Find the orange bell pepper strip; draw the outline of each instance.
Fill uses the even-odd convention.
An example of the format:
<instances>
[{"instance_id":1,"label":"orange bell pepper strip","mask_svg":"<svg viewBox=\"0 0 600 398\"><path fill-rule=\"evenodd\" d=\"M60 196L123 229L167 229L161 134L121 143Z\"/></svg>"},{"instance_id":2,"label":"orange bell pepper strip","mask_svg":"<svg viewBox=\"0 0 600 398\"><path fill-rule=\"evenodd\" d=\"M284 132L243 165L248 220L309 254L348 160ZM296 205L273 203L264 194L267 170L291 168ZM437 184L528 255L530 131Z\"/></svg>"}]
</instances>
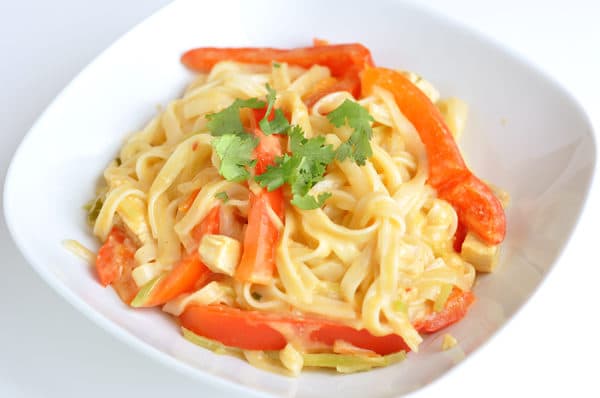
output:
<instances>
[{"instance_id":1,"label":"orange bell pepper strip","mask_svg":"<svg viewBox=\"0 0 600 398\"><path fill-rule=\"evenodd\" d=\"M330 77L322 80L308 93L303 97L304 103L309 109L321 98L331 93L339 91L346 91L352 93L356 98L360 93L360 81L359 74L366 65L358 65L357 67L353 67L348 70L341 79ZM330 45L329 41L324 39L314 38L313 43L314 47L326 46ZM373 66L371 62L368 66Z\"/></svg>"},{"instance_id":2,"label":"orange bell pepper strip","mask_svg":"<svg viewBox=\"0 0 600 398\"><path fill-rule=\"evenodd\" d=\"M250 208L248 218L248 225L244 237L242 257L235 273L235 279L242 282L248 282L260 284L268 284L272 279L276 269L275 252L279 239L279 228L273 221L269 213L269 207L273 210L277 216L283 219L284 213L283 191L280 188L270 192L263 188L258 194L250 193Z\"/></svg>"},{"instance_id":3,"label":"orange bell pepper strip","mask_svg":"<svg viewBox=\"0 0 600 398\"><path fill-rule=\"evenodd\" d=\"M251 350L281 350L286 346L287 342L286 338L295 338L301 341L309 341L332 348L336 340L343 340L357 347L371 350L381 355L385 355L401 351L410 351L401 336L392 334L383 336L375 336L364 329L358 330L346 325L333 321L311 317L301 317L290 314L272 313L243 310L222 305L204 305L190 304L179 317L182 326L196 334L210 339L218 341L227 346ZM285 336L279 331L283 327L287 331Z\"/></svg>"},{"instance_id":4,"label":"orange bell pepper strip","mask_svg":"<svg viewBox=\"0 0 600 398\"><path fill-rule=\"evenodd\" d=\"M163 276L156 280L156 285L152 287L147 297L140 299L137 297L133 304L137 307L151 307L164 304L180 295L201 287L208 283L213 275L212 271L203 264L197 251L193 249L191 253L185 254L173 268L173 269ZM191 232L194 241L199 243L205 234L215 234L219 233L220 223L220 206L215 206L195 228Z\"/></svg>"},{"instance_id":5,"label":"orange bell pepper strip","mask_svg":"<svg viewBox=\"0 0 600 398\"><path fill-rule=\"evenodd\" d=\"M355 74L366 66L374 66L369 48L357 43L351 44L323 45L309 47L290 49L262 48L251 47L245 48L220 48L208 47L192 49L183 54L180 61L190 69L203 72L209 71L216 63L223 61L231 61L256 64L269 64L277 61L308 68L314 65L320 65L328 67L334 76L343 76L352 69Z\"/></svg>"},{"instance_id":6,"label":"orange bell pepper strip","mask_svg":"<svg viewBox=\"0 0 600 398\"><path fill-rule=\"evenodd\" d=\"M454 236L453 245L454 250L458 253L460 253L462 248L462 246L466 237L467 231L466 227L462 223L458 223L457 229Z\"/></svg>"},{"instance_id":7,"label":"orange bell pepper strip","mask_svg":"<svg viewBox=\"0 0 600 398\"><path fill-rule=\"evenodd\" d=\"M360 73L366 66L374 66L370 50L359 43L330 45L326 40L314 39L314 46L294 49L259 48L219 48L209 47L192 49L183 54L180 61L192 70L205 72L211 69L216 63L227 60L238 62L258 64L267 64L277 61L308 68L314 65L328 66L333 76L340 78L336 85L330 87L319 96L313 95L307 103L312 106L320 97L335 91L350 91L356 98L360 93Z\"/></svg>"},{"instance_id":8,"label":"orange bell pepper strip","mask_svg":"<svg viewBox=\"0 0 600 398\"><path fill-rule=\"evenodd\" d=\"M454 288L448 298L443 310L439 312L431 312L423 318L415 322L414 325L415 329L421 333L433 333L461 320L466 314L468 310L475 300L475 297L473 293L469 291L464 292L457 288Z\"/></svg>"},{"instance_id":9,"label":"orange bell pepper strip","mask_svg":"<svg viewBox=\"0 0 600 398\"><path fill-rule=\"evenodd\" d=\"M128 263L133 260L135 252L135 247L132 240L128 238L124 231L120 228L115 226L111 230L105 242L100 248L96 260L96 269L100 282L103 286L107 286L117 280L121 276L123 269L127 267Z\"/></svg>"},{"instance_id":10,"label":"orange bell pepper strip","mask_svg":"<svg viewBox=\"0 0 600 398\"><path fill-rule=\"evenodd\" d=\"M317 343L332 348L336 340L343 340L357 347L373 351L381 355L410 350L400 335L391 334L382 336L375 336L365 329L358 330L346 325L331 320L281 313L272 313L234 308L223 305L203 305L193 304L188 306L179 318L182 326L196 334L222 343L227 346L251 350L282 350L287 343L286 338ZM444 309L439 312L432 312L413 325L421 333L432 333L448 326L462 319L475 299L471 292L464 292L455 288L449 297ZM282 327L287 331L285 336L279 331Z\"/></svg>"},{"instance_id":11,"label":"orange bell pepper strip","mask_svg":"<svg viewBox=\"0 0 600 398\"><path fill-rule=\"evenodd\" d=\"M282 150L280 140L281 135L279 134L266 135L260 130L259 121L263 119L266 113L267 107L259 109L253 109L250 119L250 131L258 140L258 144L254 151L253 156L256 160L256 163L254 167L254 174L259 175L265 172L268 166L275 164L276 158L282 155ZM269 122L273 120L275 116L275 109L272 109L271 113L268 118ZM287 120L291 119L289 114L283 113Z\"/></svg>"},{"instance_id":12,"label":"orange bell pepper strip","mask_svg":"<svg viewBox=\"0 0 600 398\"><path fill-rule=\"evenodd\" d=\"M429 184L436 189L439 197L448 201L456 210L459 221L489 244L498 244L504 240L506 228L506 223L504 211L499 201L488 186L471 173L465 164L458 148L440 112L422 92L400 73L389 69L376 67L364 69L361 78L361 87L363 95L371 94L374 86L378 86L391 92L400 109L417 130L426 150L429 163Z\"/></svg>"},{"instance_id":13,"label":"orange bell pepper strip","mask_svg":"<svg viewBox=\"0 0 600 398\"><path fill-rule=\"evenodd\" d=\"M234 276L237 281L266 284L270 282L276 269L275 251L279 238L279 229L271 217L270 209L283 221L285 208L283 191L281 187L270 192L263 188L257 193L250 193L250 202L247 227L244 238L242 256ZM253 111L252 132L260 140L254 151L254 156L257 160L254 170L255 175L263 174L269 165L274 165L277 156L282 156L282 150L280 142L276 134L266 136L258 127L258 121L264 117L266 109ZM274 117L274 112L268 118Z\"/></svg>"},{"instance_id":14,"label":"orange bell pepper strip","mask_svg":"<svg viewBox=\"0 0 600 398\"><path fill-rule=\"evenodd\" d=\"M135 266L134 255L137 248L134 243L120 227L113 227L106 240L99 250L96 260L95 266L100 282L104 286L111 285L115 290L123 302L129 304L138 292L138 288L130 273Z\"/></svg>"}]
</instances>

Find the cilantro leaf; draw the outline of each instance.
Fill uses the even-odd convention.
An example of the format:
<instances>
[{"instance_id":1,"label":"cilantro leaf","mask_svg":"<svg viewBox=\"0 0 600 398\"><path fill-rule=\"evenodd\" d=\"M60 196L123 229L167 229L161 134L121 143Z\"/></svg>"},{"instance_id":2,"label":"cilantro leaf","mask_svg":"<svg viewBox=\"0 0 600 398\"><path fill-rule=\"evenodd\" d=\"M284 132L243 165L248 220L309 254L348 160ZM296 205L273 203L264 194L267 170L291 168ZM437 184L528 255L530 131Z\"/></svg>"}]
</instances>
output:
<instances>
[{"instance_id":1,"label":"cilantro leaf","mask_svg":"<svg viewBox=\"0 0 600 398\"><path fill-rule=\"evenodd\" d=\"M290 127L289 123L280 109L275 110L273 120L269 121L269 117L273 111L273 107L275 103L276 99L276 93L267 83L266 87L267 89L267 110L264 117L259 121L259 125L262 131L267 135L284 132Z\"/></svg>"},{"instance_id":2,"label":"cilantro leaf","mask_svg":"<svg viewBox=\"0 0 600 398\"><path fill-rule=\"evenodd\" d=\"M222 191L215 194L215 198L216 198L220 200L224 203L227 203L229 199L227 192L223 191Z\"/></svg>"},{"instance_id":3,"label":"cilantro leaf","mask_svg":"<svg viewBox=\"0 0 600 398\"><path fill-rule=\"evenodd\" d=\"M237 99L228 107L220 111L221 112L206 115L206 117L209 121L207 126L213 136L221 136L227 134L236 134L238 135L245 134L245 130L240 119L240 108L246 108L259 109L265 107L265 102L261 101L256 98L252 98L245 100Z\"/></svg>"},{"instance_id":4,"label":"cilantro leaf","mask_svg":"<svg viewBox=\"0 0 600 398\"><path fill-rule=\"evenodd\" d=\"M299 158L285 154L277 158L275 165L269 165L264 173L255 177L255 179L262 187L267 188L268 191L272 191L278 188L290 180L291 176L294 174Z\"/></svg>"},{"instance_id":5,"label":"cilantro leaf","mask_svg":"<svg viewBox=\"0 0 600 398\"><path fill-rule=\"evenodd\" d=\"M339 147L335 156L339 160L350 158L355 161L358 165L364 165L366 161L372 154L372 149L369 142L372 136L372 131L370 123L374 120L367 110L356 102L346 99L341 105L327 115L328 120L336 127L341 127L347 123L354 131L348 140Z\"/></svg>"},{"instance_id":6,"label":"cilantro leaf","mask_svg":"<svg viewBox=\"0 0 600 398\"><path fill-rule=\"evenodd\" d=\"M219 169L219 173L228 181L240 182L248 179L250 175L246 167L253 166L255 162L253 158L253 151L259 141L254 137L248 134L238 135L231 133L218 136L213 139L212 144L221 162Z\"/></svg>"},{"instance_id":7,"label":"cilantro leaf","mask_svg":"<svg viewBox=\"0 0 600 398\"><path fill-rule=\"evenodd\" d=\"M370 136L359 130L355 130L351 136L345 144L350 148L348 149L343 149L340 156L344 155L348 152L350 153L349 157L350 157L359 165L364 165L367 159L372 156L372 149L369 142ZM337 157L342 161L344 158Z\"/></svg>"},{"instance_id":8,"label":"cilantro leaf","mask_svg":"<svg viewBox=\"0 0 600 398\"><path fill-rule=\"evenodd\" d=\"M371 129L370 122L375 120L373 118L366 109L356 102L346 99L343 103L327 115L328 120L337 127L340 127L346 123L355 130L370 131Z\"/></svg>"},{"instance_id":9,"label":"cilantro leaf","mask_svg":"<svg viewBox=\"0 0 600 398\"><path fill-rule=\"evenodd\" d=\"M259 125L262 131L267 135L275 134L284 132L290 127L289 123L280 109L276 109L274 112L274 116L273 120L269 121L266 119L266 115L259 123Z\"/></svg>"},{"instance_id":10,"label":"cilantro leaf","mask_svg":"<svg viewBox=\"0 0 600 398\"><path fill-rule=\"evenodd\" d=\"M335 158L335 152L332 146L326 144L323 136L306 139L300 126L293 126L288 132L289 136L291 153L277 158L275 165L269 166L265 172L255 178L260 185L271 191L287 183L293 196L291 203L302 209L312 209L321 207L324 201L330 195L323 193L318 198L308 195L309 190L318 182L322 180L328 164Z\"/></svg>"},{"instance_id":11,"label":"cilantro leaf","mask_svg":"<svg viewBox=\"0 0 600 398\"><path fill-rule=\"evenodd\" d=\"M321 136L315 137L308 139L304 138L302 130L299 126L296 126L289 131L290 147L294 157L298 159L295 171L291 176L289 182L293 195L306 195L309 190L318 182L322 180L328 165L335 157L335 153L332 146L325 144L325 137Z\"/></svg>"},{"instance_id":12,"label":"cilantro leaf","mask_svg":"<svg viewBox=\"0 0 600 398\"><path fill-rule=\"evenodd\" d=\"M326 193L321 193L316 199L314 196L308 195L301 196L299 195L294 195L291 201L292 204L301 209L305 210L309 210L316 209L322 207L326 199L328 199L332 194L328 192L324 192Z\"/></svg>"},{"instance_id":13,"label":"cilantro leaf","mask_svg":"<svg viewBox=\"0 0 600 398\"><path fill-rule=\"evenodd\" d=\"M326 167L333 159L335 155L332 145L325 143L325 136L320 136L314 137L309 139L305 138L302 130L299 126L295 126L289 131L290 143L290 150L296 155L307 158L310 163L316 166L321 166Z\"/></svg>"},{"instance_id":14,"label":"cilantro leaf","mask_svg":"<svg viewBox=\"0 0 600 398\"><path fill-rule=\"evenodd\" d=\"M336 158L341 161L342 161L351 156L352 154L352 148L351 144L347 141L339 145L336 151Z\"/></svg>"},{"instance_id":15,"label":"cilantro leaf","mask_svg":"<svg viewBox=\"0 0 600 398\"><path fill-rule=\"evenodd\" d=\"M276 91L270 87L270 86L267 82L266 86L267 92L266 100L267 98L267 110L264 117L263 116L263 120L266 120L268 116L271 112L273 107L276 100Z\"/></svg>"}]
</instances>

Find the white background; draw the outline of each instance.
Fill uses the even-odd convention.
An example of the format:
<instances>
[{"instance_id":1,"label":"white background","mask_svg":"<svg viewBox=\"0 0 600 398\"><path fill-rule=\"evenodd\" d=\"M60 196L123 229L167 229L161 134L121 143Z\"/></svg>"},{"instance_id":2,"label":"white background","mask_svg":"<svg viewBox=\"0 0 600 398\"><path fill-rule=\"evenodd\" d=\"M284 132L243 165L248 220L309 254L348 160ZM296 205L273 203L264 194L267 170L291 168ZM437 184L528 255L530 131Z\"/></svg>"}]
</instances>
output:
<instances>
[{"instance_id":1,"label":"white background","mask_svg":"<svg viewBox=\"0 0 600 398\"><path fill-rule=\"evenodd\" d=\"M216 390L166 368L113 338L79 313L45 285L25 262L8 235L4 219L0 215L0 397L98 397L143 396L147 398L171 396L227 396L222 390ZM524 308L489 344L448 375L415 396L503 397L510 396L600 396L599 368L600 346L600 260L597 249L600 244L600 183L596 180L581 221L559 264ZM137 23L168 2L164 0L128 1L109 0L90 2L61 0L47 1L0 1L0 183L2 187L9 161L20 140L36 118L61 89L102 50ZM526 57L569 89L582 103L600 137L600 2L594 0L532 1L505 0L493 2L427 0L423 4L470 26ZM43 204L43 192L40 197L32 198L32 206ZM376 2L365 2L365 6L373 7Z\"/></svg>"}]
</instances>

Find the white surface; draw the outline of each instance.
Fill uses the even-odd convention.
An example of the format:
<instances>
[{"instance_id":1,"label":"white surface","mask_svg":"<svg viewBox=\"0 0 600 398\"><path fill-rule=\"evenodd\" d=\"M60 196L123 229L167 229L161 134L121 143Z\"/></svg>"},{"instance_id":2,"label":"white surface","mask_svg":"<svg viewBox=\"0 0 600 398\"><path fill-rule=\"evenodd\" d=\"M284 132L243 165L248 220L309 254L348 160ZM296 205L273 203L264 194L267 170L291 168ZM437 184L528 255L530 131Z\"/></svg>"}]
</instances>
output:
<instances>
[{"instance_id":1,"label":"white surface","mask_svg":"<svg viewBox=\"0 0 600 398\"><path fill-rule=\"evenodd\" d=\"M2 225L0 241L3 256L2 275L11 275L0 281L0 309L5 316L0 329L0 396L78 396L125 395L126 390L149 396L163 396L175 388L183 394L197 392L206 387L166 369L111 338L80 315L47 288L17 254ZM573 268L559 267L513 322L488 346L446 378L423 392L423 396L450 390L474 397L482 388L496 396L515 394L570 393L581 396L598 394L593 378L594 366L585 362L597 358L598 321L590 318L597 308L592 302L600 274L592 250L597 233L598 211L590 206L588 217L581 222L575 237L563 257ZM130 3L127 11L109 2L78 8L66 3L55 2L51 9L26 12L27 4L20 4L18 10L2 10L2 31L3 54L13 54L2 63L2 145L0 149L2 177L10 155L22 135L49 100L93 56L149 11ZM598 10L578 8L576 2L570 2L570 17L566 18L562 9L545 5L546 17L539 16L539 7L506 2L497 10L465 3L448 10L515 47L562 81L584 102L598 130L600 115L591 105L599 103L597 70L600 65L598 52L600 32L592 29ZM119 12L119 17L108 15L111 4ZM598 202L597 187L588 203ZM79 33L71 37L70 30L75 30ZM554 341L566 341L557 347ZM565 30L554 31L559 25ZM215 391L204 391L213 396Z\"/></svg>"}]
</instances>

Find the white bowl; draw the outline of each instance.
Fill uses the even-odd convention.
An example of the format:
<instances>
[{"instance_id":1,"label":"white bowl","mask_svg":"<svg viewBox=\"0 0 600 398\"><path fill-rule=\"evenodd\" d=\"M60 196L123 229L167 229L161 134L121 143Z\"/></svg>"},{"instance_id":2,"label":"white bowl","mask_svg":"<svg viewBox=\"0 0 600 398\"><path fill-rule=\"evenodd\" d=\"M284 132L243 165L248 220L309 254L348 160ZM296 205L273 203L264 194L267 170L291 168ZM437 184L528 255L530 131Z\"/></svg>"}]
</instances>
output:
<instances>
[{"instance_id":1,"label":"white bowl","mask_svg":"<svg viewBox=\"0 0 600 398\"><path fill-rule=\"evenodd\" d=\"M538 287L567 243L587 195L595 162L595 146L589 121L571 96L544 75L513 55L460 26L403 3L388 1L364 6L364 1L326 2L311 0L297 4L261 1L232 1L204 2L184 1L171 4L132 30L89 65L50 105L22 142L9 169L4 192L6 220L17 245L37 272L61 295L106 330L162 362L211 383L222 383L233 389L299 397L328 396L342 391L347 398L364 396L383 397L406 394L436 379L453 367L461 355L460 350L439 352L441 333L426 338L419 355L410 355L407 361L388 368L346 376L309 371L295 380L260 371L237 359L214 354L184 341L175 323L156 310L129 310L112 292L101 287L90 269L61 246L62 239L74 238L93 248L98 245L89 232L81 206L93 195L94 186L105 166L115 155L126 134L141 127L155 112L156 106L178 96L192 75L179 64L180 53L195 46L274 46L287 47L307 45L313 37L327 38L333 42L362 42L372 49L377 65L414 70L431 80L445 96L455 95L470 103L470 119L461 145L471 166L478 175L508 190L513 200L508 212L508 233L498 272L479 279L475 289L478 300L464 320L449 330L460 341L460 348L467 357L506 323Z\"/></svg>"}]
</instances>

